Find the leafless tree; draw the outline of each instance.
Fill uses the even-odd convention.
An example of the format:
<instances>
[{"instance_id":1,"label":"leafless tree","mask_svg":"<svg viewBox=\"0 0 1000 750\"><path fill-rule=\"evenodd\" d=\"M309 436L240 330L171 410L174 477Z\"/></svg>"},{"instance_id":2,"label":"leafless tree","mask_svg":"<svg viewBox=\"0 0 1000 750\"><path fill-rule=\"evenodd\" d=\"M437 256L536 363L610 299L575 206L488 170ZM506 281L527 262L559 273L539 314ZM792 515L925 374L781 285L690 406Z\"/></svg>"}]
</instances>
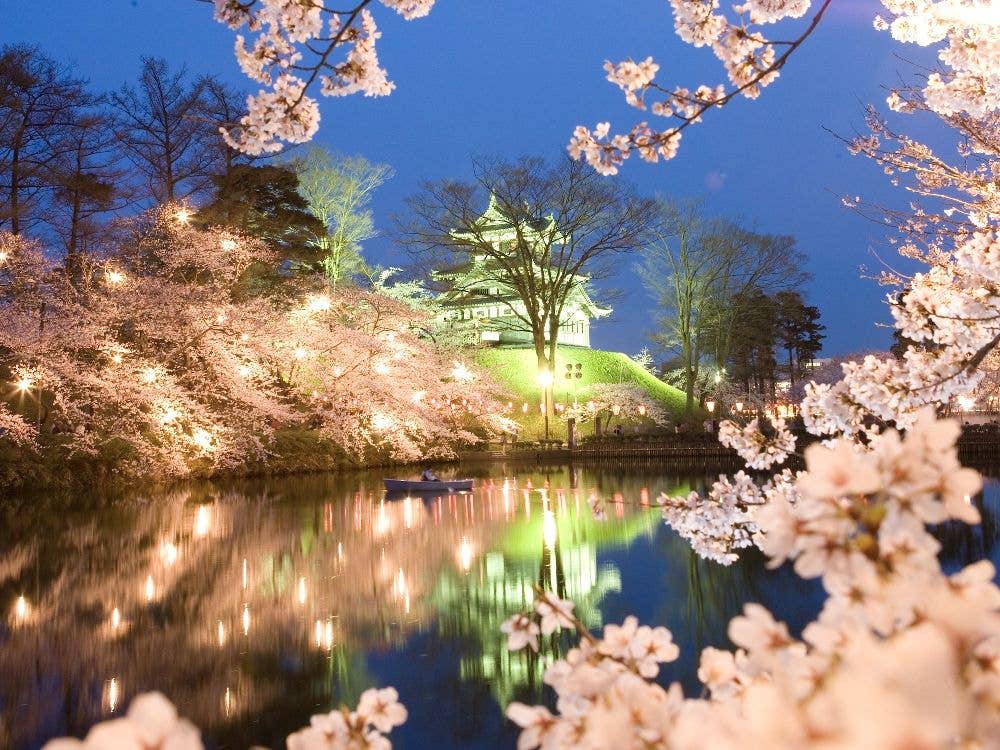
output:
<instances>
[{"instance_id":1,"label":"leafless tree","mask_svg":"<svg viewBox=\"0 0 1000 750\"><path fill-rule=\"evenodd\" d=\"M46 198L53 188L52 167L58 156L58 144L61 134L72 125L79 109L87 105L90 99L81 80L74 77L70 69L55 62L43 54L35 47L24 45L8 45L0 49L0 190L2 194L0 205L0 227L6 227L16 235L28 230L43 220Z\"/></svg>"},{"instance_id":2,"label":"leafless tree","mask_svg":"<svg viewBox=\"0 0 1000 750\"><path fill-rule=\"evenodd\" d=\"M538 158L522 158L516 161L476 160L472 182L448 180L425 184L421 192L407 200L411 218L400 224L400 235L423 267L447 271L478 262L475 288L490 282L514 290L516 302L506 302L512 316L531 336L540 371L550 371L555 357L558 332L567 302L579 283L608 277L621 262L621 256L644 245L656 213L654 201L640 198L622 181L605 179L586 166L565 158L553 164ZM478 288L461 289L463 275L447 273L439 277L447 280L450 292L474 296L481 293ZM505 227L480 221L488 204ZM497 242L498 228L507 239Z\"/></svg>"},{"instance_id":3,"label":"leafless tree","mask_svg":"<svg viewBox=\"0 0 1000 750\"><path fill-rule=\"evenodd\" d=\"M144 178L145 193L156 202L163 203L200 195L210 188L212 175L223 172L224 159L217 126L204 117L204 82L189 83L184 67L173 72L164 59L146 57L143 63L137 87L126 85L109 97L119 121L118 138L125 156Z\"/></svg>"},{"instance_id":4,"label":"leafless tree","mask_svg":"<svg viewBox=\"0 0 1000 750\"><path fill-rule=\"evenodd\" d=\"M106 219L128 206L133 197L125 171L121 165L111 118L98 108L80 113L73 123L60 134L56 150L59 155L52 168L54 185L51 211L47 220L60 239L66 254L66 269L72 282L79 287L84 279L85 259L91 256L106 227Z\"/></svg>"},{"instance_id":5,"label":"leafless tree","mask_svg":"<svg viewBox=\"0 0 1000 750\"><path fill-rule=\"evenodd\" d=\"M735 324L744 315L756 292L770 293L799 286L809 278L803 270L804 258L792 237L757 233L729 221L705 218L700 203L660 201L658 222L651 241L643 248L643 261L638 271L648 291L655 299L660 311L655 339L664 349L676 355L679 361L680 379L686 393L686 413L692 413L703 362L710 361L721 378L729 357Z\"/></svg>"}]
</instances>

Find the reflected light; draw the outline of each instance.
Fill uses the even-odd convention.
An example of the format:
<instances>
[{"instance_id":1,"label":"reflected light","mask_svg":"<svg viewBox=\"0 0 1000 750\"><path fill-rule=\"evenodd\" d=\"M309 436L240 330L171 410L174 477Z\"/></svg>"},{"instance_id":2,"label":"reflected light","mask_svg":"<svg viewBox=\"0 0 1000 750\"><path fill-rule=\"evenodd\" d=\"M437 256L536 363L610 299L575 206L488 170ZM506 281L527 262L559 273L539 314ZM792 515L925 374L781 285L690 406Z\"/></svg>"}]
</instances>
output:
<instances>
[{"instance_id":1,"label":"reflected light","mask_svg":"<svg viewBox=\"0 0 1000 750\"><path fill-rule=\"evenodd\" d=\"M556 520L553 512L546 509L543 513L543 540L545 545L549 550L553 550L558 537L558 529Z\"/></svg>"},{"instance_id":2,"label":"reflected light","mask_svg":"<svg viewBox=\"0 0 1000 750\"><path fill-rule=\"evenodd\" d=\"M146 580L144 589L147 602L151 602L154 597L156 592L154 580L152 575L148 575Z\"/></svg>"},{"instance_id":3,"label":"reflected light","mask_svg":"<svg viewBox=\"0 0 1000 750\"><path fill-rule=\"evenodd\" d=\"M217 626L217 637L218 643L220 647L224 645L226 638L226 634L224 624L220 619Z\"/></svg>"},{"instance_id":4,"label":"reflected light","mask_svg":"<svg viewBox=\"0 0 1000 750\"><path fill-rule=\"evenodd\" d=\"M247 605L245 605L242 614L242 623L243 633L246 637L248 634L250 623L250 616L249 609Z\"/></svg>"},{"instance_id":5,"label":"reflected light","mask_svg":"<svg viewBox=\"0 0 1000 750\"><path fill-rule=\"evenodd\" d=\"M298 582L297 593L297 599L300 604L305 604L307 597L307 591L306 580L304 577L300 577Z\"/></svg>"},{"instance_id":6,"label":"reflected light","mask_svg":"<svg viewBox=\"0 0 1000 750\"><path fill-rule=\"evenodd\" d=\"M121 623L121 616L120 611L116 606L112 612L110 622L111 628L114 630L118 629Z\"/></svg>"},{"instance_id":7,"label":"reflected light","mask_svg":"<svg viewBox=\"0 0 1000 750\"><path fill-rule=\"evenodd\" d=\"M212 520L210 507L207 505L202 505L197 508L194 527L194 535L197 537L204 537L210 532Z\"/></svg>"},{"instance_id":8,"label":"reflected light","mask_svg":"<svg viewBox=\"0 0 1000 750\"><path fill-rule=\"evenodd\" d=\"M114 677L105 682L103 690L103 699L104 709L108 712L113 713L116 709L120 700L120 686L117 677Z\"/></svg>"},{"instance_id":9,"label":"reflected light","mask_svg":"<svg viewBox=\"0 0 1000 750\"><path fill-rule=\"evenodd\" d=\"M464 571L468 571L471 566L474 554L474 549L473 545L469 539L463 538L458 547L457 555L460 568Z\"/></svg>"},{"instance_id":10,"label":"reflected light","mask_svg":"<svg viewBox=\"0 0 1000 750\"><path fill-rule=\"evenodd\" d=\"M223 702L224 712L227 717L231 715L233 707L233 698L231 689L227 687L224 694Z\"/></svg>"},{"instance_id":11,"label":"reflected light","mask_svg":"<svg viewBox=\"0 0 1000 750\"><path fill-rule=\"evenodd\" d=\"M248 564L247 559L244 559L242 563L242 588L245 589L248 587Z\"/></svg>"},{"instance_id":12,"label":"reflected light","mask_svg":"<svg viewBox=\"0 0 1000 750\"><path fill-rule=\"evenodd\" d=\"M958 404L962 411L970 411L974 408L976 404L976 399L973 397L965 395L958 397Z\"/></svg>"},{"instance_id":13,"label":"reflected light","mask_svg":"<svg viewBox=\"0 0 1000 750\"><path fill-rule=\"evenodd\" d=\"M316 620L314 630L315 643L318 648L324 648L329 651L334 646L333 630L333 625L331 621L324 622L320 620Z\"/></svg>"},{"instance_id":14,"label":"reflected light","mask_svg":"<svg viewBox=\"0 0 1000 750\"><path fill-rule=\"evenodd\" d=\"M408 496L403 499L403 515L404 525L406 529L411 529L413 522L413 501L411 497Z\"/></svg>"},{"instance_id":15,"label":"reflected light","mask_svg":"<svg viewBox=\"0 0 1000 750\"><path fill-rule=\"evenodd\" d=\"M382 535L388 532L390 528L390 522L386 512L386 508L383 502L380 506L374 529L377 535Z\"/></svg>"},{"instance_id":16,"label":"reflected light","mask_svg":"<svg viewBox=\"0 0 1000 750\"><path fill-rule=\"evenodd\" d=\"M160 552L162 560L165 566L170 567L175 563L179 555L177 546L171 542L164 542L161 546Z\"/></svg>"},{"instance_id":17,"label":"reflected light","mask_svg":"<svg viewBox=\"0 0 1000 750\"><path fill-rule=\"evenodd\" d=\"M22 595L16 600L14 608L14 615L16 619L23 620L27 618L29 607L26 598Z\"/></svg>"}]
</instances>

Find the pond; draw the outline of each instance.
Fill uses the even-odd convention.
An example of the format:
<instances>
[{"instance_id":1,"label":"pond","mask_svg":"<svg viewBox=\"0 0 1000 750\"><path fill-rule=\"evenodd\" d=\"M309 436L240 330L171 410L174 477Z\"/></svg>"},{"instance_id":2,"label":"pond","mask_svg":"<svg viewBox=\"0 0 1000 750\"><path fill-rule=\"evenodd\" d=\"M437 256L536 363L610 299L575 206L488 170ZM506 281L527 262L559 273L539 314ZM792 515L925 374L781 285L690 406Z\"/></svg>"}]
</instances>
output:
<instances>
[{"instance_id":1,"label":"pond","mask_svg":"<svg viewBox=\"0 0 1000 750\"><path fill-rule=\"evenodd\" d=\"M539 701L543 663L559 645L548 643L542 657L506 652L499 624L531 601L536 584L573 599L582 620L593 629L636 613L644 623L667 625L681 649L681 659L665 668L662 678L697 691L697 656L705 645L727 646L726 623L749 601L762 602L797 631L817 612L823 597L818 585L798 579L787 567L768 572L760 555L748 554L731 568L698 559L647 504L661 492L676 494L703 487L707 477L674 475L658 467L530 467L496 464L458 470L477 477L474 493L428 498L384 498L380 473L325 475L194 485L112 499L89 496L75 499L38 498L0 504L0 747L33 750L53 736L82 735L96 721L120 714L137 692L160 689L202 730L207 748L283 747L286 734L308 723L309 716L355 700L367 687L394 685L411 716L392 736L396 748L515 748L517 733L501 712L510 699ZM997 554L999 484L990 480L981 499L984 526L940 529L945 565L953 567ZM594 521L587 501L594 496L608 501L608 520Z\"/></svg>"}]
</instances>

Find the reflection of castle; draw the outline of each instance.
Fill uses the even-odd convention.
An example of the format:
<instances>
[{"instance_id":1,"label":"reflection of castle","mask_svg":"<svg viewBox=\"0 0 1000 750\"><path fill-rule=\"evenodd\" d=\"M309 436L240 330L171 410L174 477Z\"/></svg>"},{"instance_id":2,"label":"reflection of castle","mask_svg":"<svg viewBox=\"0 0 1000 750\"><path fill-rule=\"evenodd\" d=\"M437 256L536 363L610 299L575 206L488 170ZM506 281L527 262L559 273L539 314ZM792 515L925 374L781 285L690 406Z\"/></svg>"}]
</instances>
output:
<instances>
[{"instance_id":1,"label":"reflection of castle","mask_svg":"<svg viewBox=\"0 0 1000 750\"><path fill-rule=\"evenodd\" d=\"M464 334L470 344L531 344L531 332L524 319L525 305L510 283L510 277L499 257L488 257L475 254L463 265L434 273L434 279L448 288L438 299L444 311L439 318L439 325ZM545 255L558 245L559 232L551 218L516 227L500 210L492 196L488 207L472 232L454 232L456 238L475 236L486 240L497 249L510 249L511 262L523 265L526 256L539 265L536 272L542 286L552 282L541 279L545 269ZM571 278L572 285L563 308L557 339L559 344L590 347L590 320L608 315L612 309L597 305L587 292L589 278L582 273ZM531 252L514 255L520 244L530 247Z\"/></svg>"},{"instance_id":2,"label":"reflection of castle","mask_svg":"<svg viewBox=\"0 0 1000 750\"><path fill-rule=\"evenodd\" d=\"M442 575L432 596L438 611L439 627L448 634L476 638L476 647L462 656L460 666L462 681L486 683L500 707L506 705L522 689L536 690L541 684L541 675L549 659L540 659L531 652L509 652L499 626L515 612L531 610L537 586L575 602L575 615L590 629L604 625L600 605L606 593L621 591L620 571L612 565L598 567L597 556L599 545L625 545L656 522L652 515L631 515L621 520L600 523L593 521L585 499L581 506L579 491L552 499L552 511L544 495L544 510L533 522L527 518L509 531L517 538L502 551L487 552L477 569L464 576ZM558 636L542 640L542 655L556 656Z\"/></svg>"}]
</instances>

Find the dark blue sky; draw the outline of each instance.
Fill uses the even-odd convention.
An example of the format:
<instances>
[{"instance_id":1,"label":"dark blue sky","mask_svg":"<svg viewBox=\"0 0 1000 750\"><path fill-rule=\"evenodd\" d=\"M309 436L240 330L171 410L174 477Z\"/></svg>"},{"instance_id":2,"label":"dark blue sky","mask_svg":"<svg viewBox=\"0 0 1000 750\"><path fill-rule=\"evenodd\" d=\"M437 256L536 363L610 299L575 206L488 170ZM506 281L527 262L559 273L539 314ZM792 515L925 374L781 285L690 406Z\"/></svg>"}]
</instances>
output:
<instances>
[{"instance_id":1,"label":"dark blue sky","mask_svg":"<svg viewBox=\"0 0 1000 750\"><path fill-rule=\"evenodd\" d=\"M398 89L389 97L377 100L355 97L321 101L323 120L317 140L334 148L391 164L398 174L379 192L374 205L377 225L389 230L390 218L423 179L467 175L472 154L560 156L575 124L611 120L613 128L626 129L643 114L625 106L617 89L603 79L602 61L654 56L661 65L658 81L675 86L722 82L725 74L709 52L685 47L674 35L669 5L661 0L634 0L612 3L590 0L440 0L428 18L406 23L383 7L376 10L383 32L380 55ZM628 162L622 174L645 192L681 197L706 196L708 212L746 220L763 231L795 235L809 259L809 300L820 307L828 332L826 354L887 346L889 333L875 325L888 319L882 289L861 278L860 266L873 270L896 259L882 228L842 208L839 195L850 195L898 206L905 199L870 161L852 157L823 127L848 135L863 127L863 104L884 102L883 86L907 71L888 35L874 31L870 20L881 5L875 0L840 0L775 83L755 102L740 101L686 132L678 158L664 165ZM211 20L211 6L191 0L0 0L2 42L33 42L58 59L74 62L96 89L116 88L137 75L140 55L161 56L196 73L208 72L249 89L232 56L232 32ZM598 323L593 332L594 346L635 353L651 329L652 304L626 265L614 285L627 293L615 304L615 315ZM405 264L386 236L367 242L366 254L377 263Z\"/></svg>"}]
</instances>

